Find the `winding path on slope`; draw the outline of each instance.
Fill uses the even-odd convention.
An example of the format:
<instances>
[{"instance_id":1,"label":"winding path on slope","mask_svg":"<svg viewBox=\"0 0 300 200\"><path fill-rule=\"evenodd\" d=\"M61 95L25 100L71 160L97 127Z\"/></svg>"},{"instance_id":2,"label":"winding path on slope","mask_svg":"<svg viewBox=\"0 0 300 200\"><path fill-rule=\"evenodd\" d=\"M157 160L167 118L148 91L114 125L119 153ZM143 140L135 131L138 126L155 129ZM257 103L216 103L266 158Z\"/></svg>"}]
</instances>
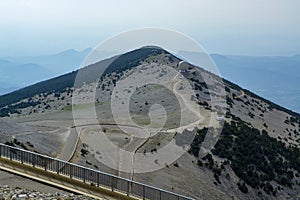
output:
<instances>
[{"instance_id":1,"label":"winding path on slope","mask_svg":"<svg viewBox=\"0 0 300 200\"><path fill-rule=\"evenodd\" d=\"M79 147L78 144L82 136L82 130L85 128L91 128L94 126L109 126L117 128L121 126L132 128L140 129L140 133L144 133L144 137L140 138L133 134L130 135L130 141L121 148L119 149L118 160L118 166L117 175L121 175L122 168L123 164L124 152L127 151L132 152L132 156L130 160L132 168L129 179L134 180L134 177L136 165L136 160L135 156L140 149L148 142L152 135L145 132L141 127L124 124L101 123L99 124L91 123L82 124L77 126L70 127L68 130L69 135L61 153L57 158L68 161L74 156L74 154ZM165 132L181 132L185 129L192 129L200 124L205 118L201 116L200 111L196 109L191 105L190 100L187 100L183 94L178 91L178 86L183 80L179 79L177 74L172 81L172 85L171 86L172 90L176 96L180 99L184 108L188 110L195 115L196 121L186 125L173 129L165 130ZM78 134L76 129L76 128L80 130Z\"/></svg>"},{"instance_id":2,"label":"winding path on slope","mask_svg":"<svg viewBox=\"0 0 300 200\"><path fill-rule=\"evenodd\" d=\"M204 121L204 117L200 115L200 110L195 109L191 104L191 102L185 98L185 96L178 91L178 85L184 80L180 79L180 72L178 72L178 74L174 77L172 81L172 86L173 84L172 90L176 96L178 96L185 107L183 108L186 108L195 115L196 121L192 123L172 129L170 129L163 132L181 132L186 129L188 129L190 130L197 126L202 122ZM132 162L133 162L132 166L133 166L131 175L130 179L133 180L134 180L135 168L135 156L139 149L140 149L148 142L151 137L151 132L148 137L138 146L136 148L134 151ZM175 80L175 84L174 82Z\"/></svg>"},{"instance_id":3,"label":"winding path on slope","mask_svg":"<svg viewBox=\"0 0 300 200\"><path fill-rule=\"evenodd\" d=\"M86 124L82 124L77 126L73 126L68 128L68 136L66 140L66 142L61 153L56 157L59 159L67 161L70 161L72 157L73 157L75 152L78 147L79 140L82 138L82 131L84 128L88 128L102 126L108 126L117 127L115 128L122 126L132 128L140 128L138 127L125 124L121 124L105 123L98 123L100 124L92 123L88 123Z\"/></svg>"}]
</instances>

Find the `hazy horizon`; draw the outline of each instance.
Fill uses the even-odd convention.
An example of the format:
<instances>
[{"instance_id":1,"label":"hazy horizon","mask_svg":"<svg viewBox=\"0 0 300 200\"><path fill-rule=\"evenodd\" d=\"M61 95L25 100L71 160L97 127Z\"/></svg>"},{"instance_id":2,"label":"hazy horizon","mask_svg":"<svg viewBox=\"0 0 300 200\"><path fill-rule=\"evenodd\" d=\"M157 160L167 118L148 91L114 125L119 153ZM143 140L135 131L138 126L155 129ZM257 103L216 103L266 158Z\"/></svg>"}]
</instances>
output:
<instances>
[{"instance_id":1,"label":"hazy horizon","mask_svg":"<svg viewBox=\"0 0 300 200\"><path fill-rule=\"evenodd\" d=\"M199 1L194 0L187 3L179 0L173 1L143 1L133 0L129 3L121 1L97 1L93 0L85 1L65 1L47 0L42 2L35 0L20 0L16 1L4 0L0 2L0 23L2 30L0 34L1 38L0 57L15 56L29 56L51 54L72 48L81 50L87 47L94 47L108 38L121 32L144 27L152 27L165 28L178 31L194 39L199 43L210 53L229 55L272 56L288 56L300 54L300 16L298 12L300 2L295 0L255 1L248 2L237 0L231 0L224 3L215 0L211 1Z\"/></svg>"},{"instance_id":2,"label":"hazy horizon","mask_svg":"<svg viewBox=\"0 0 300 200\"><path fill-rule=\"evenodd\" d=\"M13 58L33 57L43 56L47 56L54 55L70 51L82 52L88 50L92 50L93 48L94 47L78 48L74 48L70 47L68 48L58 49L58 51L55 51L46 53L27 55L22 55L10 56L6 56L0 55L0 59ZM229 56L237 56L262 57L287 57L300 56L300 52L298 53L287 55L258 55L252 54L254 55L246 54L226 54L215 52L206 52L210 55L214 55Z\"/></svg>"}]
</instances>

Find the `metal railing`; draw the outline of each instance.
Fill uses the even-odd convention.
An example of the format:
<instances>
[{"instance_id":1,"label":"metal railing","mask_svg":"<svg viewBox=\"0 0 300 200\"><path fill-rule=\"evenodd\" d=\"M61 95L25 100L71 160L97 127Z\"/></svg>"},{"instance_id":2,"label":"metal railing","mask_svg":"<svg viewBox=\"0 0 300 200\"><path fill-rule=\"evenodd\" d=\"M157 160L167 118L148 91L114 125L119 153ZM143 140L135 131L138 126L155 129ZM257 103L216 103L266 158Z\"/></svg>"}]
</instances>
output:
<instances>
[{"instance_id":1,"label":"metal railing","mask_svg":"<svg viewBox=\"0 0 300 200\"><path fill-rule=\"evenodd\" d=\"M117 191L122 193L127 196L140 198L144 199L155 200L193 200L193 199L161 189L140 183L127 179L103 172L91 169L78 165L43 155L33 152L10 146L0 143L0 157L4 157L13 161L17 161L23 164L26 164L36 168L36 167L49 172L55 173L59 175L83 182L84 183L92 185L96 187L100 187L107 188L114 192Z\"/></svg>"}]
</instances>

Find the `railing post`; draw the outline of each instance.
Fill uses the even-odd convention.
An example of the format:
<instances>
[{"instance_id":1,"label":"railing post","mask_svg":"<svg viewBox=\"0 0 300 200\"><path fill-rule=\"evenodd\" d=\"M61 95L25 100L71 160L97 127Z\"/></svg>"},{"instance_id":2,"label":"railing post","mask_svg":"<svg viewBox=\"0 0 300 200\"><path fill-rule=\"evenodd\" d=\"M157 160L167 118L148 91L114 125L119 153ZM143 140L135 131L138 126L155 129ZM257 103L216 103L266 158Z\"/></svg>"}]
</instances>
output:
<instances>
[{"instance_id":1,"label":"railing post","mask_svg":"<svg viewBox=\"0 0 300 200\"><path fill-rule=\"evenodd\" d=\"M162 198L162 191L160 189L159 194L160 197L158 198L161 200Z\"/></svg>"},{"instance_id":2,"label":"railing post","mask_svg":"<svg viewBox=\"0 0 300 200\"><path fill-rule=\"evenodd\" d=\"M113 193L114 191L114 184L113 183L114 179L115 178L111 177L111 189Z\"/></svg>"},{"instance_id":3,"label":"railing post","mask_svg":"<svg viewBox=\"0 0 300 200\"><path fill-rule=\"evenodd\" d=\"M44 170L47 171L47 160L48 159L44 158Z\"/></svg>"},{"instance_id":4,"label":"railing post","mask_svg":"<svg viewBox=\"0 0 300 200\"><path fill-rule=\"evenodd\" d=\"M12 152L10 148L9 155L11 161L12 159Z\"/></svg>"},{"instance_id":5,"label":"railing post","mask_svg":"<svg viewBox=\"0 0 300 200\"><path fill-rule=\"evenodd\" d=\"M70 179L74 178L73 177L73 166L72 165L68 165L70 166L69 169Z\"/></svg>"},{"instance_id":6,"label":"railing post","mask_svg":"<svg viewBox=\"0 0 300 200\"><path fill-rule=\"evenodd\" d=\"M100 185L100 179L99 181L100 177L99 172L97 172L97 187L101 186Z\"/></svg>"},{"instance_id":7,"label":"railing post","mask_svg":"<svg viewBox=\"0 0 300 200\"><path fill-rule=\"evenodd\" d=\"M35 154L32 154L32 164L34 168L35 166L36 158Z\"/></svg>"},{"instance_id":8,"label":"railing post","mask_svg":"<svg viewBox=\"0 0 300 200\"><path fill-rule=\"evenodd\" d=\"M130 194L130 183L131 182L127 181L127 196L131 195Z\"/></svg>"},{"instance_id":9,"label":"railing post","mask_svg":"<svg viewBox=\"0 0 300 200\"><path fill-rule=\"evenodd\" d=\"M60 171L59 166L59 162L60 161L56 160L57 173L58 176L59 174L59 169Z\"/></svg>"},{"instance_id":10,"label":"railing post","mask_svg":"<svg viewBox=\"0 0 300 200\"><path fill-rule=\"evenodd\" d=\"M83 181L85 184L86 180L86 171L84 167L83 169Z\"/></svg>"},{"instance_id":11,"label":"railing post","mask_svg":"<svg viewBox=\"0 0 300 200\"><path fill-rule=\"evenodd\" d=\"M22 151L20 152L21 156L21 164L25 163L24 162L24 152Z\"/></svg>"},{"instance_id":12,"label":"railing post","mask_svg":"<svg viewBox=\"0 0 300 200\"><path fill-rule=\"evenodd\" d=\"M2 156L2 146L0 146L0 159Z\"/></svg>"},{"instance_id":13,"label":"railing post","mask_svg":"<svg viewBox=\"0 0 300 200\"><path fill-rule=\"evenodd\" d=\"M143 200L145 200L145 185L143 185Z\"/></svg>"}]
</instances>

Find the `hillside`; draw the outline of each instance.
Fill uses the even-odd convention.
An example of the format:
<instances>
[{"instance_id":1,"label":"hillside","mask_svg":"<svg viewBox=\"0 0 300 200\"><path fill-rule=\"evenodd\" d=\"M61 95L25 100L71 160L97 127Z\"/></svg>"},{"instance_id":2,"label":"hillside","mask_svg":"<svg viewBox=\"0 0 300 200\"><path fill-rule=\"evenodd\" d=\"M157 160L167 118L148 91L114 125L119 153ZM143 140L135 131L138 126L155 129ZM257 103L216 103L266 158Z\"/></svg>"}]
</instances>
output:
<instances>
[{"instance_id":1,"label":"hillside","mask_svg":"<svg viewBox=\"0 0 300 200\"><path fill-rule=\"evenodd\" d=\"M300 115L282 107L211 73L201 68L187 63L183 64L179 58L160 48L154 47L144 47L121 55L104 60L68 74L36 84L0 97L0 140L8 144L36 151L107 172L111 173L200 199L283 199L297 197L300 191L300 145ZM167 159L175 153L164 149L173 141L179 153L181 148L188 150L174 162ZM103 136L118 148L131 152L133 155L126 155L116 149L102 149L108 145ZM213 144L214 132L221 132L215 147L210 149L206 146L208 138ZM169 156L152 160L145 163L137 161L158 156L161 152L170 154ZM213 103L214 98L226 99L226 106ZM142 169L146 169L148 164L158 169L144 174ZM131 120L125 117L127 113L121 107L128 104ZM168 116L160 131L154 132L164 121L163 116ZM90 112L94 107L97 117L96 122ZM156 85L152 80L158 80L164 87ZM158 104L165 110L160 112ZM126 171L129 165L133 170ZM97 129L100 123L102 130ZM150 130L147 136L145 129Z\"/></svg>"}]
</instances>

